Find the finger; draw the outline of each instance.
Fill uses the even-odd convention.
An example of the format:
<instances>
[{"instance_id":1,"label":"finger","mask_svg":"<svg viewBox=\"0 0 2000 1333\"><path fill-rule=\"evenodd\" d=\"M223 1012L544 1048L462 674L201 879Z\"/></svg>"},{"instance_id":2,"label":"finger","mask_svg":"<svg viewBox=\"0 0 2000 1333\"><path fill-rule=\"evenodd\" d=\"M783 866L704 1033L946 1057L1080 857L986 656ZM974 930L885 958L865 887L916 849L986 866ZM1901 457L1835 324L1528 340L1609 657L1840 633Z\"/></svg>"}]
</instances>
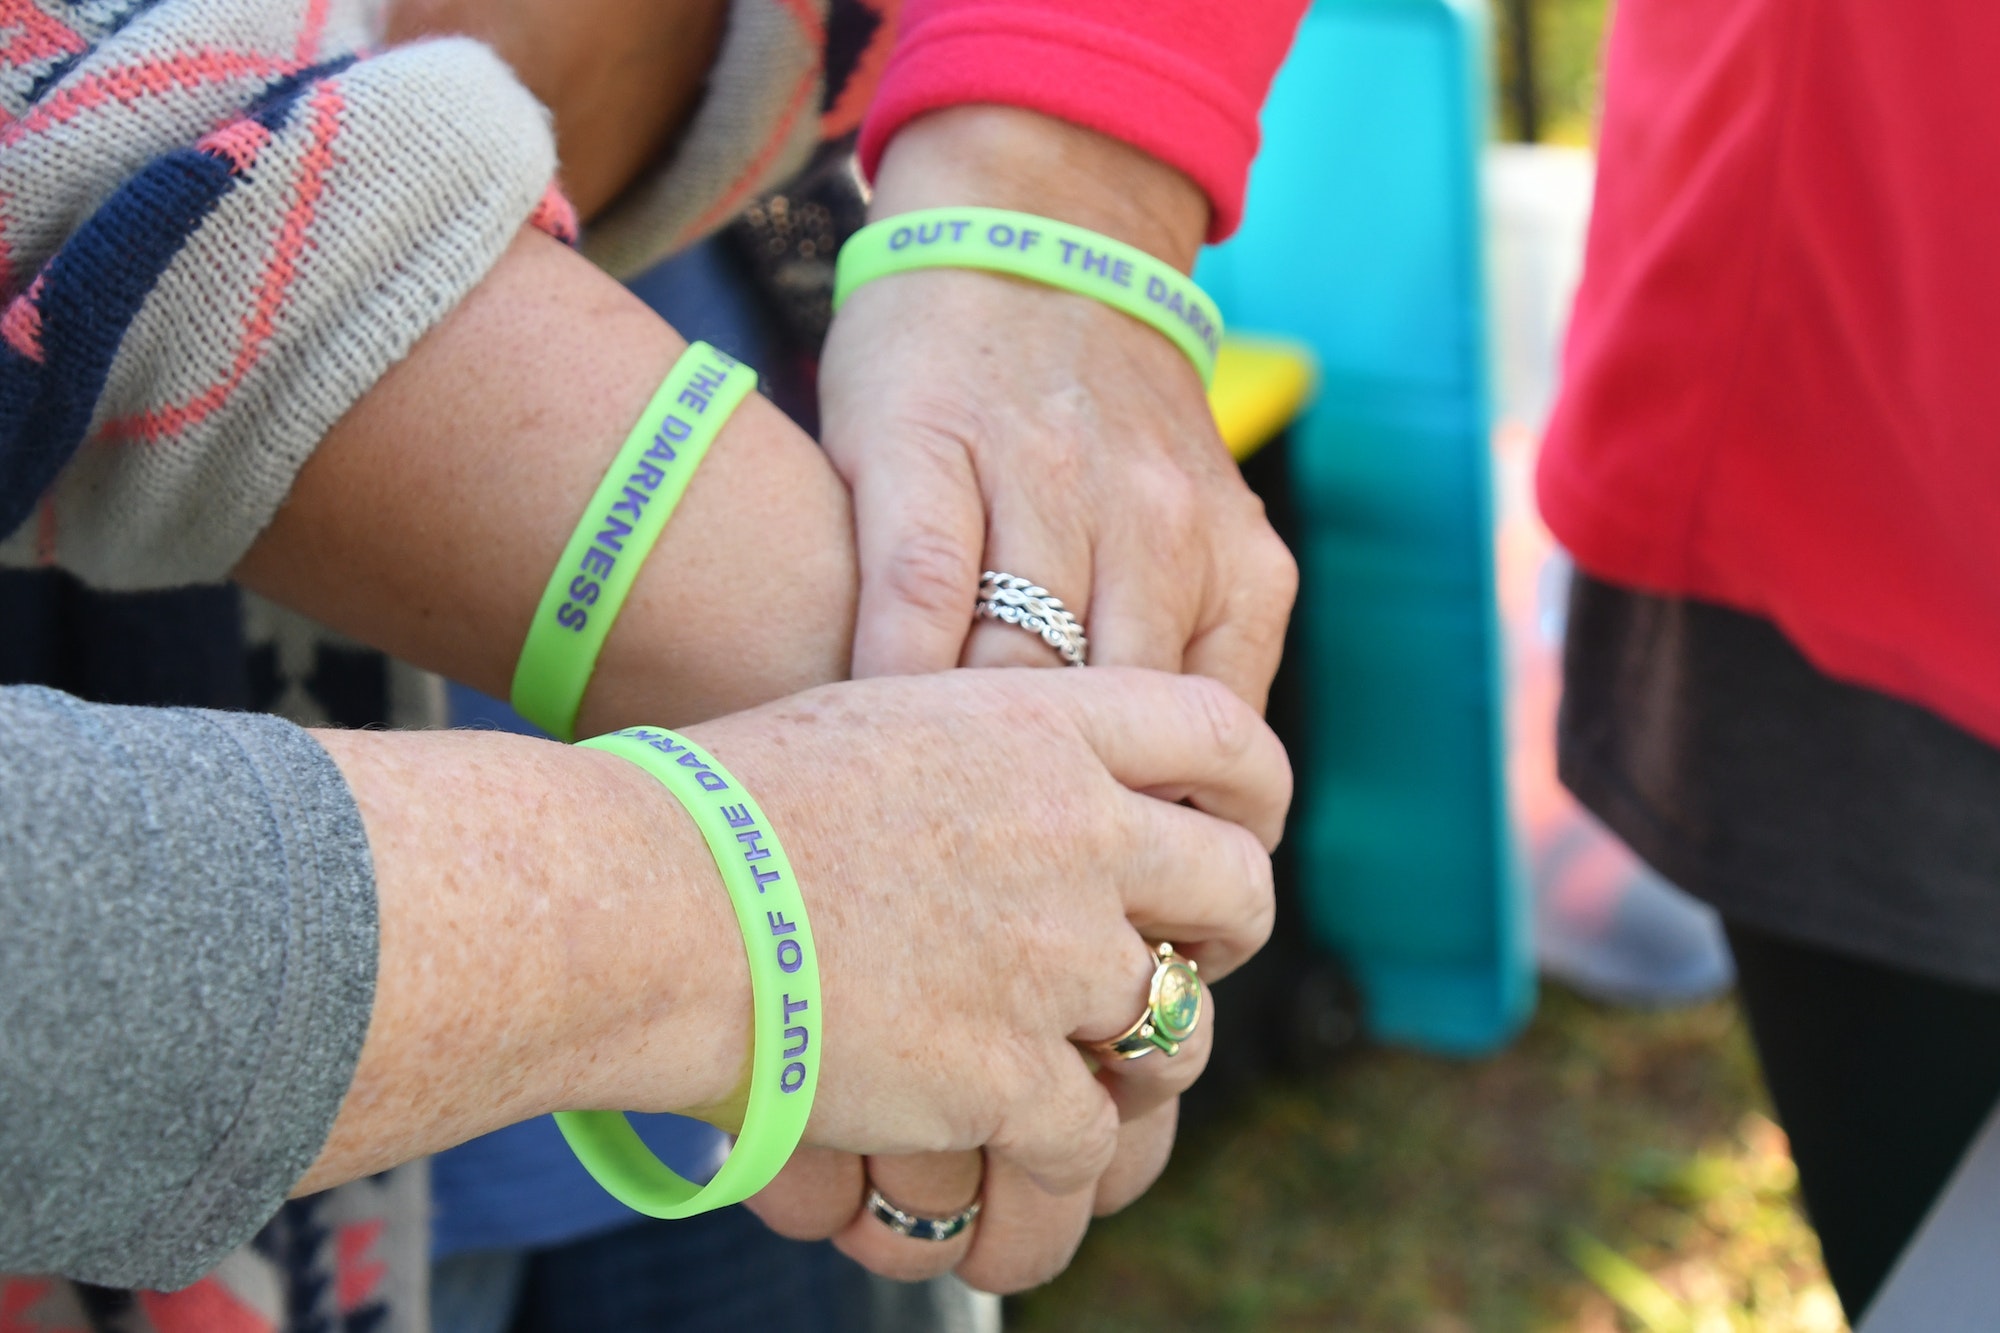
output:
<instances>
[{"instance_id":1,"label":"finger","mask_svg":"<svg viewBox=\"0 0 2000 1333\"><path fill-rule=\"evenodd\" d=\"M1060 681L1023 680L1015 688L1058 689L1035 702L1064 708L1113 777L1127 787L1173 801L1187 800L1199 809L1250 829L1268 849L1281 837L1292 786L1290 765L1281 743L1249 706L1222 685L1210 679L1113 668L1066 673Z\"/></svg>"},{"instance_id":2,"label":"finger","mask_svg":"<svg viewBox=\"0 0 2000 1333\"><path fill-rule=\"evenodd\" d=\"M862 1160L858 1155L829 1149L801 1146L773 1181L747 1202L746 1206L776 1233L797 1240L821 1240L841 1232L861 1210L865 1191Z\"/></svg>"},{"instance_id":3,"label":"finger","mask_svg":"<svg viewBox=\"0 0 2000 1333\"><path fill-rule=\"evenodd\" d=\"M974 1288L999 1294L1013 1293L1044 1283L1066 1268L1089 1225L1095 1196L1094 1180L1066 1193L1047 1192L1034 1178L1003 1159L989 1158L978 1231L969 1253L956 1270L961 1279Z\"/></svg>"},{"instance_id":4,"label":"finger","mask_svg":"<svg viewBox=\"0 0 2000 1333\"><path fill-rule=\"evenodd\" d=\"M1080 1051L1066 1042L1051 1044L1040 1073L1013 1107L1008 1108L986 1148L989 1171L1001 1159L1027 1175L1050 1194L1067 1194L1092 1186L1115 1153L1118 1119L1116 1104L1098 1081Z\"/></svg>"},{"instance_id":5,"label":"finger","mask_svg":"<svg viewBox=\"0 0 2000 1333\"><path fill-rule=\"evenodd\" d=\"M922 1217L944 1219L959 1213L980 1196L984 1162L979 1151L868 1158L867 1169L870 1182L895 1208ZM833 1239L836 1247L872 1272L899 1281L920 1281L952 1270L968 1255L979 1224L977 1217L962 1234L946 1241L916 1239L898 1234L865 1208Z\"/></svg>"},{"instance_id":6,"label":"finger","mask_svg":"<svg viewBox=\"0 0 2000 1333\"><path fill-rule=\"evenodd\" d=\"M1172 672L1181 671L1185 647L1196 628L1209 578L1211 534L1205 528L1196 482L1178 467L1132 468L1123 481L1128 490L1095 553L1093 598L1089 626L1092 664L1145 667Z\"/></svg>"},{"instance_id":7,"label":"finger","mask_svg":"<svg viewBox=\"0 0 2000 1333\"><path fill-rule=\"evenodd\" d=\"M1062 496L1046 495L1031 499L1009 490L995 497L985 539L983 568L1012 574L1044 588L1084 625L1088 636L1092 602L1090 538L1080 516L1069 515ZM1062 657L1036 634L1003 622L979 618L966 645L962 666L1062 666Z\"/></svg>"},{"instance_id":8,"label":"finger","mask_svg":"<svg viewBox=\"0 0 2000 1333\"><path fill-rule=\"evenodd\" d=\"M1144 797L1132 797L1131 806L1136 842L1125 863L1121 887L1127 919L1143 941L1168 941L1199 964L1204 982L1220 981L1265 944L1274 924L1275 902L1271 858L1257 838L1243 828L1194 809ZM1108 1007L1107 1019L1115 1018L1122 1008L1127 1021L1138 1010L1130 1004L1130 984L1105 976L1109 989L1097 1002Z\"/></svg>"},{"instance_id":9,"label":"finger","mask_svg":"<svg viewBox=\"0 0 2000 1333\"><path fill-rule=\"evenodd\" d=\"M1298 589L1299 572L1296 560L1275 533L1260 520L1262 533L1238 546L1239 559L1230 566L1212 618L1187 643L1181 669L1220 680L1262 713L1284 649L1285 634Z\"/></svg>"},{"instance_id":10,"label":"finger","mask_svg":"<svg viewBox=\"0 0 2000 1333\"><path fill-rule=\"evenodd\" d=\"M896 452L893 469L878 462L853 479L857 551L861 582L854 641L854 677L941 671L957 666L971 626L985 537L984 506L976 474L963 448L946 439Z\"/></svg>"},{"instance_id":11,"label":"finger","mask_svg":"<svg viewBox=\"0 0 2000 1333\"><path fill-rule=\"evenodd\" d=\"M1179 1102L1173 1097L1139 1118L1128 1120L1121 1126L1119 1149L1106 1173L1099 1179L1093 1202L1095 1216L1104 1216L1122 1209L1148 1190L1164 1169L1170 1156L1176 1134Z\"/></svg>"},{"instance_id":12,"label":"finger","mask_svg":"<svg viewBox=\"0 0 2000 1333\"><path fill-rule=\"evenodd\" d=\"M1120 1117L1120 1152L1124 1151L1126 1129L1184 1093L1204 1072L1212 1050L1214 1035L1212 991L1204 984L1197 1029L1180 1043L1177 1051L1172 1057L1157 1049L1135 1059L1122 1059L1085 1047L1086 1054L1099 1066L1097 1077L1117 1105ZM1149 966L1145 984L1140 987L1127 1019L1112 1032L1079 1040L1096 1041L1124 1033L1136 1018L1146 1013L1152 970Z\"/></svg>"}]
</instances>

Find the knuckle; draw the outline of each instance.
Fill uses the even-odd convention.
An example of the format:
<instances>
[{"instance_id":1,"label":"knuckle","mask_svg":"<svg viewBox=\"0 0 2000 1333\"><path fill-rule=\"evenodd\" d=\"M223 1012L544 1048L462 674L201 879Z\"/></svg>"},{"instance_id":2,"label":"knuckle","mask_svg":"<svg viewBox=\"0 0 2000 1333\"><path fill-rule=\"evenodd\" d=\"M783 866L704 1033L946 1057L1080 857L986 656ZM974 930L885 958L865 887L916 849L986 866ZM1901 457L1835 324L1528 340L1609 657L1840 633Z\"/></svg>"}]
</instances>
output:
<instances>
[{"instance_id":1,"label":"knuckle","mask_svg":"<svg viewBox=\"0 0 2000 1333\"><path fill-rule=\"evenodd\" d=\"M1050 1172L1046 1183L1052 1192L1064 1194L1075 1192L1093 1185L1110 1167L1116 1155L1118 1143L1118 1115L1115 1105L1107 1095L1100 1095L1091 1102L1079 1104L1079 1114L1064 1140L1071 1146L1068 1158L1058 1170Z\"/></svg>"},{"instance_id":2,"label":"knuckle","mask_svg":"<svg viewBox=\"0 0 2000 1333\"><path fill-rule=\"evenodd\" d=\"M1300 569L1295 555L1277 535L1267 529L1267 536L1260 544L1255 566L1257 573L1251 583L1265 593L1276 616L1281 619L1288 617L1296 601L1300 580Z\"/></svg>"},{"instance_id":3,"label":"knuckle","mask_svg":"<svg viewBox=\"0 0 2000 1333\"><path fill-rule=\"evenodd\" d=\"M1274 928L1276 907L1273 865L1271 857L1253 833L1238 828L1236 839L1244 860L1245 913L1244 930L1245 941L1252 952L1261 948L1269 939Z\"/></svg>"},{"instance_id":4,"label":"knuckle","mask_svg":"<svg viewBox=\"0 0 2000 1333\"><path fill-rule=\"evenodd\" d=\"M1178 557L1200 538L1203 528L1203 495L1194 478L1174 465L1162 463L1134 469L1128 479L1130 512L1150 546L1163 557Z\"/></svg>"},{"instance_id":5,"label":"knuckle","mask_svg":"<svg viewBox=\"0 0 2000 1333\"><path fill-rule=\"evenodd\" d=\"M957 466L976 452L981 441L990 433L986 415L969 396L950 392L920 392L907 397L880 427L882 439L897 441L914 456L914 461L934 466Z\"/></svg>"},{"instance_id":6,"label":"knuckle","mask_svg":"<svg viewBox=\"0 0 2000 1333\"><path fill-rule=\"evenodd\" d=\"M1046 1038L1040 1033L1019 1031L995 1035L990 1039L990 1095L994 1102L993 1130L996 1141L1005 1144L1018 1129L1022 1116L1033 1116L1042 1082L1041 1068L1044 1063L1037 1048Z\"/></svg>"},{"instance_id":7,"label":"knuckle","mask_svg":"<svg viewBox=\"0 0 2000 1333\"><path fill-rule=\"evenodd\" d=\"M920 525L906 533L881 571L886 588L899 600L936 614L965 612L969 619L978 584L977 555L949 533L935 526Z\"/></svg>"},{"instance_id":8,"label":"knuckle","mask_svg":"<svg viewBox=\"0 0 2000 1333\"><path fill-rule=\"evenodd\" d=\"M1282 824L1291 810L1296 792L1296 774L1287 749L1281 744L1275 745L1276 812L1280 821L1280 831L1282 835ZM1276 844L1272 844L1266 851L1272 850Z\"/></svg>"},{"instance_id":9,"label":"knuckle","mask_svg":"<svg viewBox=\"0 0 2000 1333\"><path fill-rule=\"evenodd\" d=\"M1222 681L1203 676L1187 676L1176 681L1190 723L1218 756L1235 758L1244 755L1255 742L1261 723L1252 710Z\"/></svg>"},{"instance_id":10,"label":"knuckle","mask_svg":"<svg viewBox=\"0 0 2000 1333\"><path fill-rule=\"evenodd\" d=\"M1258 631L1274 634L1281 631L1295 605L1300 581L1300 572L1296 557L1274 530L1260 521L1255 532L1240 543L1224 604L1224 618Z\"/></svg>"},{"instance_id":11,"label":"knuckle","mask_svg":"<svg viewBox=\"0 0 2000 1333\"><path fill-rule=\"evenodd\" d=\"M995 1259L979 1253L955 1270L960 1279L973 1289L999 1296L1014 1295L1044 1284L1063 1270L1074 1248L1073 1243L1056 1249L1050 1246L1051 1236L1038 1237L1036 1252L1013 1252Z\"/></svg>"},{"instance_id":12,"label":"knuckle","mask_svg":"<svg viewBox=\"0 0 2000 1333\"><path fill-rule=\"evenodd\" d=\"M1167 1159L1163 1156L1156 1162L1148 1164L1145 1170L1117 1182L1114 1188L1102 1191L1095 1202L1093 1212L1096 1217L1105 1217L1118 1213L1135 1202L1148 1191L1164 1171Z\"/></svg>"},{"instance_id":13,"label":"knuckle","mask_svg":"<svg viewBox=\"0 0 2000 1333\"><path fill-rule=\"evenodd\" d=\"M1107 1094L1096 1097L1092 1113L1083 1130L1081 1159L1086 1169L1086 1182L1093 1182L1109 1169L1117 1153L1120 1121L1115 1104Z\"/></svg>"}]
</instances>

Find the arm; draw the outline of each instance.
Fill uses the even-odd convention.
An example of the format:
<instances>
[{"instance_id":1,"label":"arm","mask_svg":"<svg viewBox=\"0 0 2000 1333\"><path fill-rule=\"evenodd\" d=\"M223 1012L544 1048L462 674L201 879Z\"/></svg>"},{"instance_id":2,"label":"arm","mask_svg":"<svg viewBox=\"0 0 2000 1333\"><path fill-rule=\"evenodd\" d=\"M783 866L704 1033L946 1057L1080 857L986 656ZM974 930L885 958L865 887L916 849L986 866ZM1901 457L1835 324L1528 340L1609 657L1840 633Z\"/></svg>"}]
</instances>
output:
<instances>
[{"instance_id":1,"label":"arm","mask_svg":"<svg viewBox=\"0 0 2000 1333\"><path fill-rule=\"evenodd\" d=\"M980 568L1010 568L1050 587L1086 616L1098 660L1212 673L1260 703L1275 667L1297 574L1213 430L1198 383L1156 333L1080 297L977 274L930 272L878 282L856 294L836 321L823 368L826 445L856 496L862 593L852 666L859 674L1039 660L1031 644L990 625L970 633L967 611ZM1233 228L1256 139L1256 113L1302 8L1293 0L1243 7L1188 0L1160 5L1098 0L1080 10L1031 0L919 0L909 5L862 138L863 158L876 174L873 216L950 203L984 203L1042 213L1109 233L1189 269L1202 240ZM467 14L521 69L546 64L537 47L562 49L573 18L547 3L526 5L534 24ZM658 137L647 103L633 96L615 118L575 93L552 102L557 116L622 130L626 146L602 140L597 151L636 165L628 144ZM649 32L667 23L662 7L597 0ZM464 5L403 0L404 11L419 16ZM992 328L1019 331L998 349L988 346Z\"/></svg>"},{"instance_id":2,"label":"arm","mask_svg":"<svg viewBox=\"0 0 2000 1333\"><path fill-rule=\"evenodd\" d=\"M238 6L185 0L123 26L48 0L31 6L39 43L15 43L0 63L53 42L73 56L31 106L26 78L0 82L0 110L14 127L0 144L0 290L13 296L0 323L0 527L6 559L62 565L100 587L152 587L221 579L241 565L247 582L387 648L503 695L533 601L598 474L681 344L631 297L541 232L565 228L544 112L488 49L460 39L361 51L356 3ZM642 706L612 683L644 680L643 712L662 721L721 712L843 674L853 580L845 494L815 449L763 401L751 402L702 472L627 620L669 635L659 609L718 633L614 639L604 673L610 716ZM122 71L227 37L235 55L201 77L145 85L142 116L107 92ZM715 588L712 620L662 589Z\"/></svg>"},{"instance_id":3,"label":"arm","mask_svg":"<svg viewBox=\"0 0 2000 1333\"><path fill-rule=\"evenodd\" d=\"M189 1281L258 1227L286 1189L326 1188L547 1109L611 1106L702 1114L729 1125L746 1065L748 990L734 918L700 835L654 780L609 755L514 737L448 732L307 734L272 718L86 706L46 690L0 691L0 895L9 929L0 934L0 1086L13 1110L0 1125L0 1267L155 1287ZM1260 944L1270 922L1268 847L1277 838L1289 781L1278 745L1242 705L1167 677L1009 675L839 686L704 726L697 735L760 800L790 852L811 908L828 1016L809 1142L857 1153L979 1147L1051 1191L1088 1190L1112 1155L1118 1114L1070 1042L1120 1031L1144 992L1143 931L1184 941L1219 976ZM939 1060L907 1058L909 1016L919 1011ZM1161 1068L1169 1093L1200 1070L1206 1034L1188 1059ZM937 838L939 808L979 812L956 838ZM1201 814L1139 791L1186 794ZM929 886L920 897L881 891L905 881Z\"/></svg>"},{"instance_id":4,"label":"arm","mask_svg":"<svg viewBox=\"0 0 2000 1333\"><path fill-rule=\"evenodd\" d=\"M1050 661L1030 639L989 623L969 632L967 611L981 569L1006 569L1049 587L1085 620L1093 661L1213 674L1260 707L1277 661L1297 573L1216 433L1199 380L1183 356L1159 333L1082 296L981 273L931 270L876 281L854 292L833 323L821 381L827 450L854 491L862 585L854 663L857 674ZM955 107L904 124L879 164L871 217L957 202L1032 211L1112 234L1188 270L1210 216L1208 201L1185 174L1116 140L1033 112L999 107Z\"/></svg>"},{"instance_id":5,"label":"arm","mask_svg":"<svg viewBox=\"0 0 2000 1333\"><path fill-rule=\"evenodd\" d=\"M855 659L857 675L1027 659L1023 644L987 626L968 635L965 611L981 568L1002 568L1048 586L1086 621L1096 661L1211 673L1261 705L1276 663L1297 574L1221 446L1195 377L1156 333L1082 298L978 273L920 272L870 284L852 297L833 324L823 379L827 447L855 493L863 586ZM862 133L862 162L876 174L871 217L954 203L983 203L1038 213L1103 231L1189 270L1202 238L1219 239L1235 227L1257 138L1256 115L1304 6L1297 0L1230 6L1207 0L1093 0L1083 7L1047 0L909 0L897 44ZM990 345L993 328L1011 331L1004 344Z\"/></svg>"},{"instance_id":6,"label":"arm","mask_svg":"<svg viewBox=\"0 0 2000 1333\"><path fill-rule=\"evenodd\" d=\"M1206 1031L1181 1058L1130 1065L1128 1077L1099 1082L1070 1044L1123 1030L1146 991L1145 938L1173 938L1219 978L1261 944L1270 927L1269 859L1290 790L1282 749L1248 709L1211 684L1142 673L1007 673L836 685L689 729L759 800L786 845L811 911L829 1022L808 1143L851 1152L900 1153L987 1145L995 1161L1047 1192L1088 1195L1115 1155L1119 1098L1159 1102L1196 1077L1206 1056ZM543 1110L596 1106L691 1112L732 1127L745 1067L749 1001L739 936L707 850L679 807L641 772L597 752L473 733L328 733L319 737L352 784L373 852L382 905L381 964L374 1018L340 1119L302 1189L332 1184ZM934 1059L911 1056L912 1014ZM922 882L921 896L883 889Z\"/></svg>"},{"instance_id":7,"label":"arm","mask_svg":"<svg viewBox=\"0 0 2000 1333\"><path fill-rule=\"evenodd\" d=\"M574 516L680 343L655 317L569 250L525 234L484 285L336 428L303 471L290 501L239 571L247 583L360 637L494 691L503 693L525 625ZM855 580L846 495L818 450L760 399L751 398L723 432L645 567L586 695L582 730L711 716L837 676L845 666ZM792 1234L843 1234L843 1243L875 1270L905 1276L944 1263L993 1290L1033 1285L1061 1266L1093 1208L1123 1205L1156 1177L1172 1138L1172 1107L1160 1104L1200 1068L1185 1057L1123 1076L1116 1153L1084 1182L1053 1195L1002 1152L988 1162L982 1228L947 1247L900 1240L861 1215L860 1163L851 1155L807 1153L758 1203L767 1220ZM935 827L954 780L941 774L910 809L922 827ZM433 815L421 792L384 802L423 828ZM870 805L855 824L895 843L882 807ZM951 1212L979 1186L975 1177L948 1182ZM1004 801L1032 800L1027 779L1016 776ZM964 735L936 745L977 753L981 742ZM447 1012L420 998L406 1008L418 1017ZM1027 902L1010 888L996 891L995 905ZM883 870L880 882L909 882L909 869ZM884 1158L876 1166L886 1186L897 1166ZM904 1202L921 1207L928 1197L921 1185ZM852 753L836 764L853 781Z\"/></svg>"},{"instance_id":8,"label":"arm","mask_svg":"<svg viewBox=\"0 0 2000 1333\"><path fill-rule=\"evenodd\" d=\"M236 570L245 585L389 652L504 698L531 615L560 552L611 457L684 344L655 314L571 250L533 232L523 232L484 282L336 425L302 469L288 500ZM579 736L640 722L671 725L730 712L845 676L855 583L847 495L816 446L759 395L737 410L698 470L608 640L579 717Z\"/></svg>"},{"instance_id":9,"label":"arm","mask_svg":"<svg viewBox=\"0 0 2000 1333\"><path fill-rule=\"evenodd\" d=\"M853 294L834 321L821 374L825 445L854 492L862 583L853 665L857 676L971 665L1051 664L1044 647L1000 625L969 626L967 612L981 569L1004 569L1052 588L1085 622L1093 661L1210 674L1261 708L1279 658L1298 573L1218 438L1197 376L1162 336L1085 298L975 272L927 271L875 282ZM1233 230L1256 137L1255 115L1303 6L1291 0L1260 4L911 0L896 51L862 136L863 163L875 169L871 219L945 204L985 204L1041 214L1104 232L1190 270L1202 239ZM1025 1211L1070 1219L1017 1240L1025 1269L1055 1272L1088 1214L1122 1207L1159 1172L1173 1136L1173 1105L1128 1120L1118 1161L1090 1200L1039 1198ZM945 1209L962 1203L977 1163L939 1158L869 1163L869 1173L894 1196ZM900 1251L867 1226L848 1226L839 1243L872 1267L916 1277L950 1257Z\"/></svg>"}]
</instances>

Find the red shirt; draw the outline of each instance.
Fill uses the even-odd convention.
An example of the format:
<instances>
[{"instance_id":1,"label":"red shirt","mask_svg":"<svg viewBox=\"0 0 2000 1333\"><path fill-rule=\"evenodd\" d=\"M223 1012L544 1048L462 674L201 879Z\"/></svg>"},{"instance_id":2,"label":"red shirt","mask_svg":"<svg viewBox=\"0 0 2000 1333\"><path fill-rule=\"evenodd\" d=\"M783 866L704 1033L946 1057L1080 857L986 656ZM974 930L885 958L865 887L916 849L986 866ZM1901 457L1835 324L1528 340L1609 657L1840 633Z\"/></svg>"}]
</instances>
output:
<instances>
[{"instance_id":1,"label":"red shirt","mask_svg":"<svg viewBox=\"0 0 2000 1333\"><path fill-rule=\"evenodd\" d=\"M1609 46L1596 211L1566 358L1566 390L1550 427L1538 483L1549 525L1588 571L1636 589L1702 598L1769 617L1827 674L1904 697L2000 744L2000 76L2000 5L1980 0L1901 7L1874 0L1622 0Z\"/></svg>"},{"instance_id":2,"label":"red shirt","mask_svg":"<svg viewBox=\"0 0 2000 1333\"><path fill-rule=\"evenodd\" d=\"M903 0L897 42L865 121L860 148L864 167L871 172L889 138L909 118L940 107L984 102L1032 109L1116 137L1178 168L1204 189L1211 203L1210 241L1227 236L1240 220L1248 168L1258 146L1258 113L1308 0Z\"/></svg>"}]
</instances>

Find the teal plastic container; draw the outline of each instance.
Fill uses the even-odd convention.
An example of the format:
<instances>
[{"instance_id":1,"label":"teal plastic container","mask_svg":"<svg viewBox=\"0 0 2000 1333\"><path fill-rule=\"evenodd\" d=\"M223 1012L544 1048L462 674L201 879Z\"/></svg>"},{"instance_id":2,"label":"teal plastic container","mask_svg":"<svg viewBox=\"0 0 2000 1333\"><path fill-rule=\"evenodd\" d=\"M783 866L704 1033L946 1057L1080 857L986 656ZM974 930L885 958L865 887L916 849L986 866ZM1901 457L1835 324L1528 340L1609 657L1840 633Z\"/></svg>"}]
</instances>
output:
<instances>
[{"instance_id":1,"label":"teal plastic container","mask_svg":"<svg viewBox=\"0 0 2000 1333\"><path fill-rule=\"evenodd\" d=\"M1508 821L1489 446L1491 425L1480 179L1487 129L1485 12L1465 0L1318 0L1272 90L1242 231L1204 258L1197 275L1218 300L1232 331L1275 333L1307 342L1321 363L1321 393L1290 433L1290 478L1302 578L1293 649L1302 684L1301 734L1291 737L1300 784L1291 825L1308 919L1318 938L1348 961L1362 990L1372 1036L1443 1052L1472 1055L1502 1045L1527 1020L1535 996L1528 909Z\"/></svg>"}]
</instances>

